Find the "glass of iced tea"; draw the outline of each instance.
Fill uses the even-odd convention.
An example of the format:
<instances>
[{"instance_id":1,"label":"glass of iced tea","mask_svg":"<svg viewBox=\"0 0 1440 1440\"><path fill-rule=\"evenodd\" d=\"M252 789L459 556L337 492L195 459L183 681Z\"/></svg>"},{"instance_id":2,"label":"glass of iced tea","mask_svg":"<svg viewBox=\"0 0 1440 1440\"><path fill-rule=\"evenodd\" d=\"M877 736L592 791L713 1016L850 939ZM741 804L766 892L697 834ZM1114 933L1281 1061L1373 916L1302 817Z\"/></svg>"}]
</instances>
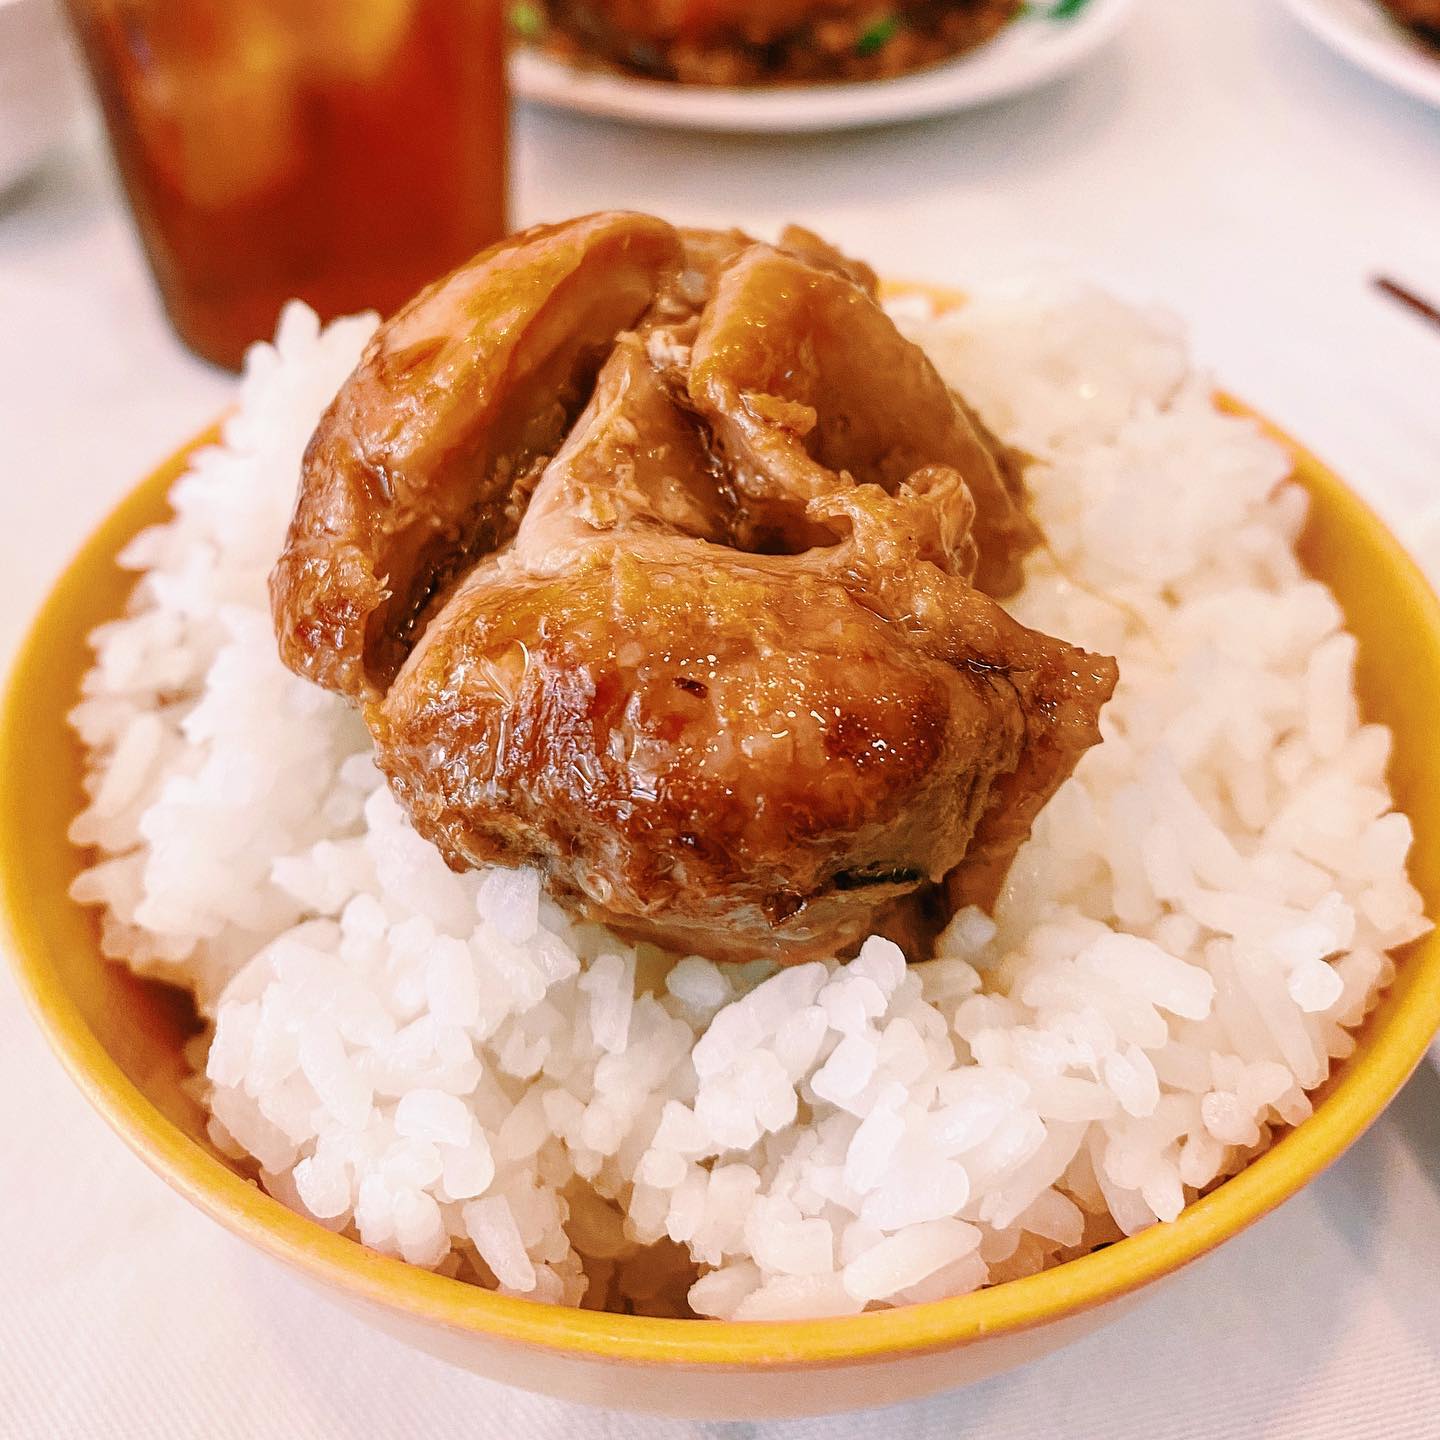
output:
<instances>
[{"instance_id":1,"label":"glass of iced tea","mask_svg":"<svg viewBox=\"0 0 1440 1440\"><path fill-rule=\"evenodd\" d=\"M172 322L191 349L219 364L237 368L248 343L270 335L284 300L298 295L327 318L364 308L389 313L423 285L506 232L506 110L503 0L67 0L106 116L111 143L139 230Z\"/></svg>"}]
</instances>

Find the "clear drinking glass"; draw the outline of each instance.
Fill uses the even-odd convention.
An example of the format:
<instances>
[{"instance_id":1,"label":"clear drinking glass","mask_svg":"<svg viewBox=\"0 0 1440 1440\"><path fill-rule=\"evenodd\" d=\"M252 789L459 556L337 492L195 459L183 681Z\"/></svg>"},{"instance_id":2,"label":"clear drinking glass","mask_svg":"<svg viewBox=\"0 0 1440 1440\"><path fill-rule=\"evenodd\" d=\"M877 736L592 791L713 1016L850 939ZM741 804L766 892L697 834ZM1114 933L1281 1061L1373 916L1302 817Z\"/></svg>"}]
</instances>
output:
<instances>
[{"instance_id":1,"label":"clear drinking glass","mask_svg":"<svg viewBox=\"0 0 1440 1440\"><path fill-rule=\"evenodd\" d=\"M422 286L506 232L507 117L503 0L66 0L105 113L112 147L141 237L174 328L194 351L220 364L237 368L247 343L270 335L284 300L299 295L326 318L363 308L391 312Z\"/></svg>"}]
</instances>

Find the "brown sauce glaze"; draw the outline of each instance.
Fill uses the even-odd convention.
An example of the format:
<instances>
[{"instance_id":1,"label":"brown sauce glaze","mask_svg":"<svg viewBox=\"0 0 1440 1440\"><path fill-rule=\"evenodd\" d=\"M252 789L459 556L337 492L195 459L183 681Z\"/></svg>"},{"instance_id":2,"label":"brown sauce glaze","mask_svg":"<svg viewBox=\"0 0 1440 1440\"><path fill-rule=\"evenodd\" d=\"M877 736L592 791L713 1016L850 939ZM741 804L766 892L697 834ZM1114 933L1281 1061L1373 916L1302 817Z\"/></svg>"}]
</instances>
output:
<instances>
[{"instance_id":1,"label":"brown sauce glaze","mask_svg":"<svg viewBox=\"0 0 1440 1440\"><path fill-rule=\"evenodd\" d=\"M431 288L381 332L324 419L307 455L297 516L271 589L282 655L294 669L362 703L393 792L452 865L535 864L560 902L632 936L722 960L798 960L846 953L879 926L920 946L958 903L990 903L1038 811L1098 736L1097 715L1115 685L1115 664L1018 625L992 597L1019 587L1023 555L1040 537L1025 508L1019 468L876 304L873 273L798 229L768 247L734 232L678 232L645 217L605 214L521 236Z\"/></svg>"}]
</instances>

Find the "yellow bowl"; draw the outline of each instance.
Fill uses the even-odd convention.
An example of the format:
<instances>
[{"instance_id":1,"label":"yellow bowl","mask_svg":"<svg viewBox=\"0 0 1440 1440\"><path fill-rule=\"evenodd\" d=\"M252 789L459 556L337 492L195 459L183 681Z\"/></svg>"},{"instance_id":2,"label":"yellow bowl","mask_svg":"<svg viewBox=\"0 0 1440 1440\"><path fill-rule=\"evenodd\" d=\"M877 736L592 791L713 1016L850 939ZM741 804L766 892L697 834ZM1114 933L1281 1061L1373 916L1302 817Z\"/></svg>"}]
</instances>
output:
<instances>
[{"instance_id":1,"label":"yellow bowl","mask_svg":"<svg viewBox=\"0 0 1440 1440\"><path fill-rule=\"evenodd\" d=\"M18 974L54 1049L93 1104L148 1165L204 1211L343 1305L416 1346L490 1377L559 1396L645 1411L736 1419L813 1413L891 1402L963 1384L1045 1354L1121 1313L1152 1287L1273 1209L1334 1160L1373 1120L1416 1065L1440 1021L1440 939L1433 935L1409 948L1389 994L1365 1024L1357 1050L1330 1080L1312 1116L1257 1161L1168 1223L1038 1275L947 1301L848 1318L802 1323L731 1323L646 1319L555 1308L496 1295L384 1258L287 1210L231 1169L206 1143L202 1113L181 1087L191 1012L179 992L134 978L100 957L95 918L66 897L82 859L66 841L66 827L82 803L80 751L64 720L88 661L86 632L120 610L130 581L114 564L117 552L140 527L165 517L167 488L185 466L190 446L144 482L102 525L60 580L36 621L11 679L0 731L0 864ZM1440 706L1440 607L1413 563L1372 512L1311 455L1279 435L1314 501L1302 551L1311 570L1333 588L1360 642L1358 680L1365 714L1395 731L1392 786L1416 827L1411 872L1432 916L1440 912L1440 788L1432 722Z\"/></svg>"}]
</instances>

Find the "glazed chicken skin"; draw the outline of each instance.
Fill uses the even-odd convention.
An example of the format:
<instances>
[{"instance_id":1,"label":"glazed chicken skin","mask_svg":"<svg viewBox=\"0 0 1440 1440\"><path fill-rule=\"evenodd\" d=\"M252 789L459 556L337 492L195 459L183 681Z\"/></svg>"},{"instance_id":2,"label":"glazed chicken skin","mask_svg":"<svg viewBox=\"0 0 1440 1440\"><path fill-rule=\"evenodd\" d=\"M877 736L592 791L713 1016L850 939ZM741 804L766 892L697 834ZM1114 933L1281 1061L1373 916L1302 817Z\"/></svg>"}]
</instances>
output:
<instances>
[{"instance_id":1,"label":"glazed chicken skin","mask_svg":"<svg viewBox=\"0 0 1440 1440\"><path fill-rule=\"evenodd\" d=\"M307 450L297 511L271 585L282 657L294 671L355 699L378 699L396 672L431 600L469 557L491 552L512 535L520 517L511 502L533 467L553 454L587 397L616 333L634 323L650 308L660 276L678 269L681 243L673 228L649 217L601 215L560 227L548 227L502 242L422 293L378 332L358 367L326 412Z\"/></svg>"},{"instance_id":2,"label":"glazed chicken skin","mask_svg":"<svg viewBox=\"0 0 1440 1440\"><path fill-rule=\"evenodd\" d=\"M783 531L797 501L871 482L888 491L925 466L947 466L965 478L978 506L974 538L978 554L977 583L992 594L1011 594L1021 583L1020 559L1038 534L981 435L920 349L900 334L872 296L833 271L821 270L797 256L756 244L725 269L692 346L688 383L689 402L705 418L746 505L740 543L747 549L827 543L835 538L821 531L787 539ZM903 406L903 423L897 423L896 400Z\"/></svg>"},{"instance_id":3,"label":"glazed chicken skin","mask_svg":"<svg viewBox=\"0 0 1440 1440\"><path fill-rule=\"evenodd\" d=\"M625 934L720 960L799 960L846 953L877 927L913 933L962 902L990 903L1039 809L1098 737L1097 715L1116 681L1113 663L1020 627L975 581L1012 589L1035 532L1015 486L1016 469L875 304L872 275L804 231L787 232L778 248L727 233L679 233L643 217L605 215L517 238L501 283L493 252L425 294L381 331L311 442L290 542L271 583L280 650L291 667L361 702L392 790L453 867L534 864L560 902ZM464 288L514 287L524 251L543 277L588 268L585 287L554 308L543 345L514 335L547 307L532 284L523 304ZM343 597L344 627L314 617L335 554L367 582ZM445 349L471 389L439 386L425 367ZM551 401L508 371L517 352L529 354ZM416 546L395 515L414 528L431 494L442 517ZM582 345L561 342L563 304L583 310ZM455 316L518 315L502 332L478 324L459 335ZM511 417L501 435L473 417L474 397ZM466 436L465 449L414 444L413 430ZM635 305L638 274L652 276L648 301ZM582 409L575 402L589 366L593 385ZM462 414L430 414L436 395Z\"/></svg>"}]
</instances>

